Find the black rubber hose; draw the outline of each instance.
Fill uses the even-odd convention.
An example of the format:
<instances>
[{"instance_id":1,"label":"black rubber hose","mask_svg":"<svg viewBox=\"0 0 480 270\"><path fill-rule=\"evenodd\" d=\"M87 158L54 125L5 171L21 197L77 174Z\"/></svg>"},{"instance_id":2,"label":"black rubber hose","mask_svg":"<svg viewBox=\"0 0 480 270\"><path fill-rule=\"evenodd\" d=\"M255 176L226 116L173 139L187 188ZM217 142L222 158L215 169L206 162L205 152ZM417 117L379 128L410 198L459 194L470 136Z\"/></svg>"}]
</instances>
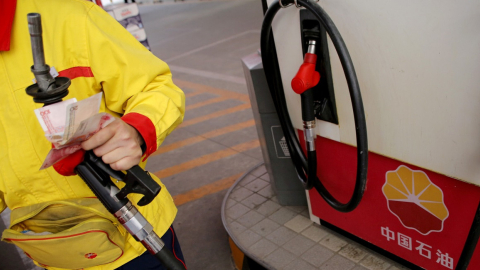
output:
<instances>
[{"instance_id":1,"label":"black rubber hose","mask_svg":"<svg viewBox=\"0 0 480 270\"><path fill-rule=\"evenodd\" d=\"M185 270L186 268L183 263L179 260L175 258L173 254L168 248L164 247L157 253L153 255L168 269L171 270Z\"/></svg>"},{"instance_id":2,"label":"black rubber hose","mask_svg":"<svg viewBox=\"0 0 480 270\"><path fill-rule=\"evenodd\" d=\"M302 120L305 121L313 121L315 120L314 107L314 94L313 89L309 89L304 92L301 95L302 116Z\"/></svg>"},{"instance_id":3,"label":"black rubber hose","mask_svg":"<svg viewBox=\"0 0 480 270\"><path fill-rule=\"evenodd\" d=\"M368 148L366 122L360 90L351 58L341 36L333 22L324 10L315 2L311 0L296 0L297 4L304 7L313 13L317 19L321 22L329 35L339 56L348 84L354 115L357 146L357 170L354 191L350 200L346 203L342 203L333 197L318 179L316 174L311 178L313 186L325 200L330 205L335 209L341 212L349 212L355 209L361 201L366 186L368 162ZM276 14L281 7L278 1L275 1L266 12L262 26L261 41L262 60L268 84L273 94L274 101L289 148L293 162L300 180L307 185L307 177L304 172L309 172L307 161L304 155L289 116L284 93L280 83L276 82L274 75L278 72L278 65L270 52L273 45L272 22ZM285 0L281 2L285 5L293 3L293 0Z\"/></svg>"},{"instance_id":4,"label":"black rubber hose","mask_svg":"<svg viewBox=\"0 0 480 270\"><path fill-rule=\"evenodd\" d=\"M277 94L275 89L283 89L281 78L281 74L278 66L277 57L274 40L273 33L267 31L268 37L262 36L262 41L265 37L268 41L269 49L268 51L263 50L262 55L262 59L265 71L267 70L266 65L271 67L267 69L271 71L269 74L274 78L280 78L275 80L267 80L269 87L270 93L273 99L278 114L280 114L279 106L277 100ZM292 140L287 139L291 136L296 136L292 125L288 113L283 117L279 117L279 118L283 132L286 138L286 140L290 153L295 153L291 150L298 146L300 145L294 145ZM307 162L304 156L300 155L291 155L291 158L299 179L303 184L305 186L307 186L307 179L304 173L298 173L303 172L303 168L302 164L304 164ZM265 59L271 59L273 60L265 63ZM283 95L283 91L277 91L280 93ZM285 98L279 100L285 102ZM265 56L268 54L268 57ZM301 151L301 148L298 149Z\"/></svg>"}]
</instances>

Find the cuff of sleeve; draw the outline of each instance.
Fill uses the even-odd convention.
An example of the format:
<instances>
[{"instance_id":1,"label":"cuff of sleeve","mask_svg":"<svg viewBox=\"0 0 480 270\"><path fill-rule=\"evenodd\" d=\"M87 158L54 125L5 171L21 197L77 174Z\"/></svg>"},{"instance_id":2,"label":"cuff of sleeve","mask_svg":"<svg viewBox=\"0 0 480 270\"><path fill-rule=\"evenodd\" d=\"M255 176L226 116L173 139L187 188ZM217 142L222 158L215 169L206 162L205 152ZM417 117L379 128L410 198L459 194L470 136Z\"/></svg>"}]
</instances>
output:
<instances>
[{"instance_id":1,"label":"cuff of sleeve","mask_svg":"<svg viewBox=\"0 0 480 270\"><path fill-rule=\"evenodd\" d=\"M144 155L146 155L142 161L145 161L150 155L156 151L157 147L157 142L156 131L155 127L152 122L149 118L139 113L132 112L120 117L123 121L132 126L140 133L144 140L146 147Z\"/></svg>"},{"instance_id":2,"label":"cuff of sleeve","mask_svg":"<svg viewBox=\"0 0 480 270\"><path fill-rule=\"evenodd\" d=\"M85 150L81 149L82 150L77 151L61 160L53 164L53 168L60 174L64 176L71 176L76 174L75 171L75 167L81 163L84 159Z\"/></svg>"}]
</instances>

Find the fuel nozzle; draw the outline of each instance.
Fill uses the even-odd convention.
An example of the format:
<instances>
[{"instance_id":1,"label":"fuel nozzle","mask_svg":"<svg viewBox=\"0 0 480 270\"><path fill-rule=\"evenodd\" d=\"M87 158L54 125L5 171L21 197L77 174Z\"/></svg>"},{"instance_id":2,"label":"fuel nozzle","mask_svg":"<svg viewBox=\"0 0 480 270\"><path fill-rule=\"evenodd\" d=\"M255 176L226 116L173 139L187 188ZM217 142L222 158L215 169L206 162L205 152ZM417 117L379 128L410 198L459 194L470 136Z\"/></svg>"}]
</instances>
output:
<instances>
[{"instance_id":1,"label":"fuel nozzle","mask_svg":"<svg viewBox=\"0 0 480 270\"><path fill-rule=\"evenodd\" d=\"M316 41L312 39L309 42L308 50L304 57L304 61L296 75L292 80L291 83L292 88L297 94L301 94L307 90L315 86L319 83L320 79L320 74L315 70L316 66L317 56L315 53Z\"/></svg>"},{"instance_id":2,"label":"fuel nozzle","mask_svg":"<svg viewBox=\"0 0 480 270\"><path fill-rule=\"evenodd\" d=\"M304 57L304 61L300 67L296 75L292 80L291 85L293 90L298 94L300 94L301 100L302 116L304 131L304 136L308 157L308 178L304 185L305 189L311 189L313 185L311 180L316 173L316 161L315 138L315 129L316 125L314 105L314 95L312 87L316 86L320 80L320 73L315 70L316 66L317 56L315 53L316 42L314 39L310 39L308 45L308 50Z\"/></svg>"},{"instance_id":3,"label":"fuel nozzle","mask_svg":"<svg viewBox=\"0 0 480 270\"><path fill-rule=\"evenodd\" d=\"M26 93L32 97L36 103L43 103L46 105L58 102L62 100L62 98L68 95L68 88L71 83L70 79L65 77L58 77L54 78L50 73L50 67L45 62L45 60L42 33L41 16L37 13L29 13L27 16L29 30L34 64L31 68L32 73L35 75L36 83L26 88Z\"/></svg>"}]
</instances>

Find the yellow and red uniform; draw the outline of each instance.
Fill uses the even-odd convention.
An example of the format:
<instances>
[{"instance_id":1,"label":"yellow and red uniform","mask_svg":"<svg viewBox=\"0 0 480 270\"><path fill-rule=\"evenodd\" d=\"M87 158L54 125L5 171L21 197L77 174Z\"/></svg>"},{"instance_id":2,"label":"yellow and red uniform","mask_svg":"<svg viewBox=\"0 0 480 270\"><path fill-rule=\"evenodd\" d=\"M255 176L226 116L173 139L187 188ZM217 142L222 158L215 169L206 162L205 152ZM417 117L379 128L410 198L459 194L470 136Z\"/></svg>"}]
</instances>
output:
<instances>
[{"instance_id":1,"label":"yellow and red uniform","mask_svg":"<svg viewBox=\"0 0 480 270\"><path fill-rule=\"evenodd\" d=\"M43 202L95 196L79 176L62 176L52 168L38 171L52 145L45 139L43 131L36 118L33 110L42 106L33 102L32 98L25 93L25 88L32 84L33 75L30 70L33 60L27 22L27 13L41 13L46 63L58 70L61 76L71 77L72 81L69 94L64 100L74 97L81 100L100 92L104 93L100 110L121 118L139 131L146 143L146 157L153 153L171 131L183 121L185 97L183 92L173 84L170 71L167 65L152 54L117 22L99 7L89 1L71 0L67 5L65 0L21 1L0 1L0 209L0 213L7 207L14 209ZM163 235L172 223L177 211L172 198L162 183L162 190L155 200L147 206L138 208L154 227L157 235ZM129 236L123 257L109 264L87 269L115 269L146 251L142 245ZM139 196L134 195L129 198L134 202L139 201ZM140 165L144 167L145 157Z\"/></svg>"}]
</instances>

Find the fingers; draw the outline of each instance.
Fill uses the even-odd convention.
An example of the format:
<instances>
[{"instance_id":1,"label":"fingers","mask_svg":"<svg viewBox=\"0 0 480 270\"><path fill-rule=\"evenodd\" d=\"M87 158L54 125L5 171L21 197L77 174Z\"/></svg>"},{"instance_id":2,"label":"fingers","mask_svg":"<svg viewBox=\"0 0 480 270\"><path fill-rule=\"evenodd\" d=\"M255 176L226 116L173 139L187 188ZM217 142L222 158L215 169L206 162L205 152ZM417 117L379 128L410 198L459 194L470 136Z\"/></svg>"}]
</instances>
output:
<instances>
[{"instance_id":1,"label":"fingers","mask_svg":"<svg viewBox=\"0 0 480 270\"><path fill-rule=\"evenodd\" d=\"M112 169L117 170L125 170L129 169L133 166L138 164L140 162L142 155L142 150L138 147L132 148L128 150L126 147L119 147L103 155L99 155L95 153L96 149L94 151L95 155L102 157L103 162L110 165Z\"/></svg>"},{"instance_id":2,"label":"fingers","mask_svg":"<svg viewBox=\"0 0 480 270\"><path fill-rule=\"evenodd\" d=\"M142 155L141 145L143 140L137 130L120 119L116 119L116 120L101 130L86 141L82 143L82 148L86 150L92 150L96 156L101 157L104 162L109 165L115 170L126 170L139 163L141 159Z\"/></svg>"},{"instance_id":3,"label":"fingers","mask_svg":"<svg viewBox=\"0 0 480 270\"><path fill-rule=\"evenodd\" d=\"M109 164L112 169L120 171L121 170L127 170L134 166L134 165L138 165L141 159L141 152L140 150L140 154L127 156L123 155L124 151L120 150L121 149L117 149L107 154L102 156L102 160L107 164Z\"/></svg>"},{"instance_id":4,"label":"fingers","mask_svg":"<svg viewBox=\"0 0 480 270\"><path fill-rule=\"evenodd\" d=\"M97 148L103 145L111 139L112 139L116 132L115 131L118 126L117 120L116 120L95 134L90 138L82 143L81 145L83 149L87 151L90 150Z\"/></svg>"},{"instance_id":5,"label":"fingers","mask_svg":"<svg viewBox=\"0 0 480 270\"><path fill-rule=\"evenodd\" d=\"M96 140L91 144L95 147L92 148L94 153L100 158L116 149L120 148L125 152L120 152L120 154L128 155L135 151L139 146L138 140L135 138L138 136L135 129L127 124L119 122L120 124L110 127L110 125L103 129L91 138Z\"/></svg>"}]
</instances>

